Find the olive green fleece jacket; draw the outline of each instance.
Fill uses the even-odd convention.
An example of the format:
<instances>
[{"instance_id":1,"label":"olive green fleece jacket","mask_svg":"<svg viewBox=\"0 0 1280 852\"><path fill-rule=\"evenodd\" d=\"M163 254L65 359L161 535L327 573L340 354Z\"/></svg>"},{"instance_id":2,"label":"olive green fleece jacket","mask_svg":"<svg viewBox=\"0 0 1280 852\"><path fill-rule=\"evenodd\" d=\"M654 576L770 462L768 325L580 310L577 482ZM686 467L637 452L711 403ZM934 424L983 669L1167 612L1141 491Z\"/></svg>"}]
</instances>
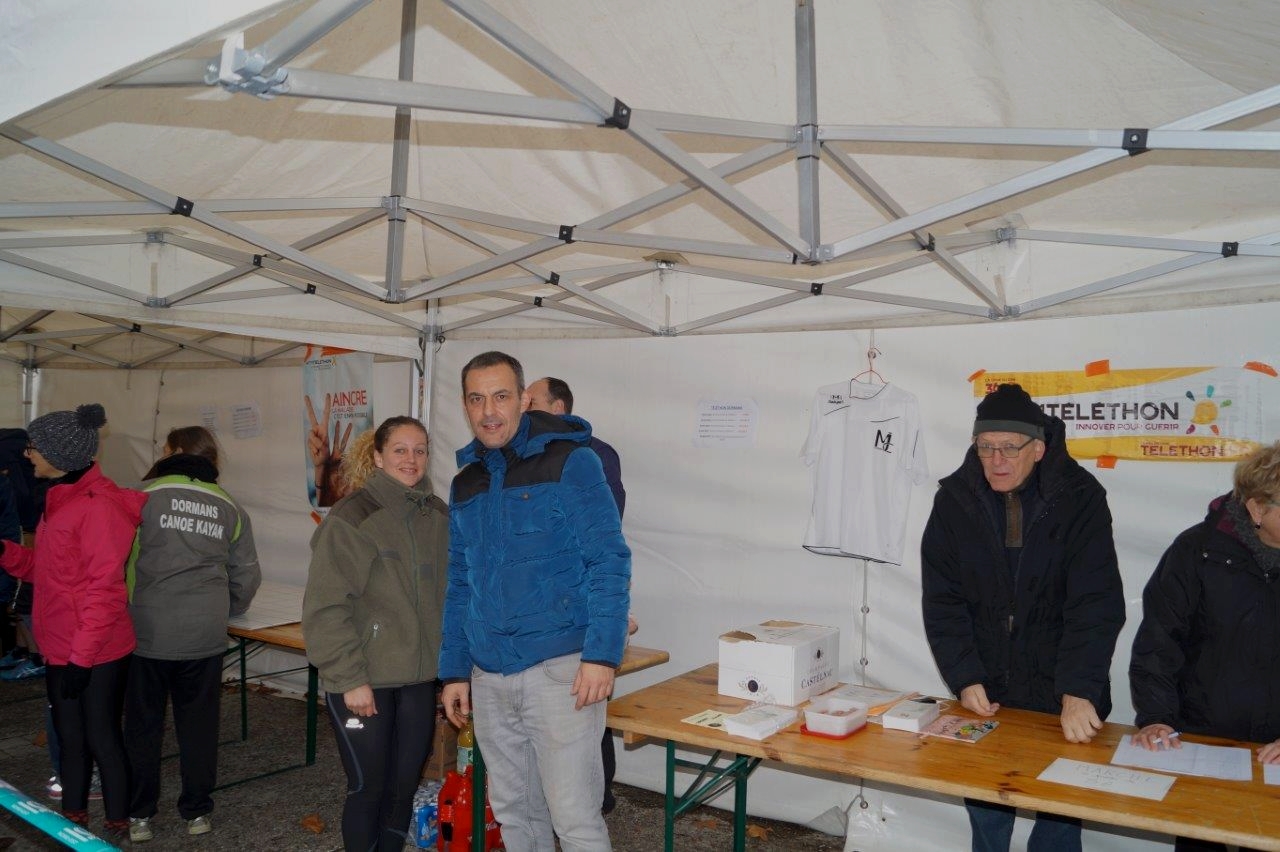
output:
<instances>
[{"instance_id":1,"label":"olive green fleece jacket","mask_svg":"<svg viewBox=\"0 0 1280 852\"><path fill-rule=\"evenodd\" d=\"M363 487L336 503L311 538L312 556L303 605L303 630L308 659L318 670L324 690L339 694L366 684L376 688L401 686L436 679L448 558L448 509L444 502L431 494L426 478L415 488L408 488L381 470L375 470Z\"/></svg>"}]
</instances>

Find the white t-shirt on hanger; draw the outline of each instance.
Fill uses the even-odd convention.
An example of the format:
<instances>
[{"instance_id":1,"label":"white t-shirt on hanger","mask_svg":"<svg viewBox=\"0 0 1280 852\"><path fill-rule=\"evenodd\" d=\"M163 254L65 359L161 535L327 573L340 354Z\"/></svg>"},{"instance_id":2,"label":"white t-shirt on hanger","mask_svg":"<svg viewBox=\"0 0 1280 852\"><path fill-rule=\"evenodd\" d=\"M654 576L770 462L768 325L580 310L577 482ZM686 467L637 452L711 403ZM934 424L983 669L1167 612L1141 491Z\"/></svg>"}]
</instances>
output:
<instances>
[{"instance_id":1,"label":"white t-shirt on hanger","mask_svg":"<svg viewBox=\"0 0 1280 852\"><path fill-rule=\"evenodd\" d=\"M891 384L870 384L852 381L819 387L812 407L810 430L801 454L807 465L815 468L812 511L803 546L816 553L852 557L901 565L907 515L912 486L925 483L928 473L918 402L914 395Z\"/></svg>"}]
</instances>

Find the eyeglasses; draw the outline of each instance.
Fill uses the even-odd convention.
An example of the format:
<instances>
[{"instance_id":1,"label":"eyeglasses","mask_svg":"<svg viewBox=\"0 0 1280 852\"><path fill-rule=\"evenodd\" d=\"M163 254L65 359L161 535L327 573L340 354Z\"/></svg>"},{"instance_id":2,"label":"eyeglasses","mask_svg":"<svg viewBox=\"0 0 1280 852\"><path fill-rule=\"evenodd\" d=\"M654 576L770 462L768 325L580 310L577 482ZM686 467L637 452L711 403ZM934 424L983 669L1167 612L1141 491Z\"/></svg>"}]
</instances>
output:
<instances>
[{"instance_id":1,"label":"eyeglasses","mask_svg":"<svg viewBox=\"0 0 1280 852\"><path fill-rule=\"evenodd\" d=\"M1018 446L1008 445L996 446L984 444L974 444L978 457L985 459L990 458L998 451L1003 458L1008 459L1016 459L1023 450L1037 439L1031 437L1025 442Z\"/></svg>"}]
</instances>

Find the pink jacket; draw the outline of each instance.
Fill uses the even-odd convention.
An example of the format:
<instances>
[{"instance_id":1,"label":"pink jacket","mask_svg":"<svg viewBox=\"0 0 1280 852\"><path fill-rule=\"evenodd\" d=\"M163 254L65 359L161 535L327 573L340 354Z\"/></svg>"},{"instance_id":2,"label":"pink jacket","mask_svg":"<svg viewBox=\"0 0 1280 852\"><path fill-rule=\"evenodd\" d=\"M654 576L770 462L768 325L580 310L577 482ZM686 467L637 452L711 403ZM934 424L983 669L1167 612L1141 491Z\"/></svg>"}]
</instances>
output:
<instances>
[{"instance_id":1,"label":"pink jacket","mask_svg":"<svg viewBox=\"0 0 1280 852\"><path fill-rule=\"evenodd\" d=\"M37 527L33 549L5 540L0 565L8 574L34 583L33 628L38 648L49 664L90 666L111 662L131 653L137 642L128 612L124 571L147 495L130 489L123 489L104 476L96 462L77 482L52 486L47 493L45 511Z\"/></svg>"}]
</instances>

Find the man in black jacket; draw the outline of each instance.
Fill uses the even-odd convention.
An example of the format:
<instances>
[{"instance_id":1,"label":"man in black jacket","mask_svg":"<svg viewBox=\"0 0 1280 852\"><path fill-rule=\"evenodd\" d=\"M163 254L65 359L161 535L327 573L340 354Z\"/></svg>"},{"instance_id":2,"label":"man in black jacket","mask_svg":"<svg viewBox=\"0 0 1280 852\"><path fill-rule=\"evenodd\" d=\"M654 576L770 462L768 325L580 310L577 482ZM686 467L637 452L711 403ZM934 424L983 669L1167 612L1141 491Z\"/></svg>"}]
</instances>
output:
<instances>
[{"instance_id":1,"label":"man in black jacket","mask_svg":"<svg viewBox=\"0 0 1280 852\"><path fill-rule=\"evenodd\" d=\"M1095 478L1066 454L1064 422L1045 413L1018 384L1001 384L978 404L972 446L960 468L941 482L922 542L922 603L925 631L941 675L964 707L982 716L993 716L1002 705L1058 714L1066 741L1089 742L1110 711L1109 670L1115 643L1126 616L1105 491ZM967 799L975 852L1008 851L1015 816L1012 808ZM1080 850L1079 821L1041 813L1030 837L1028 850Z\"/></svg>"}]
</instances>

